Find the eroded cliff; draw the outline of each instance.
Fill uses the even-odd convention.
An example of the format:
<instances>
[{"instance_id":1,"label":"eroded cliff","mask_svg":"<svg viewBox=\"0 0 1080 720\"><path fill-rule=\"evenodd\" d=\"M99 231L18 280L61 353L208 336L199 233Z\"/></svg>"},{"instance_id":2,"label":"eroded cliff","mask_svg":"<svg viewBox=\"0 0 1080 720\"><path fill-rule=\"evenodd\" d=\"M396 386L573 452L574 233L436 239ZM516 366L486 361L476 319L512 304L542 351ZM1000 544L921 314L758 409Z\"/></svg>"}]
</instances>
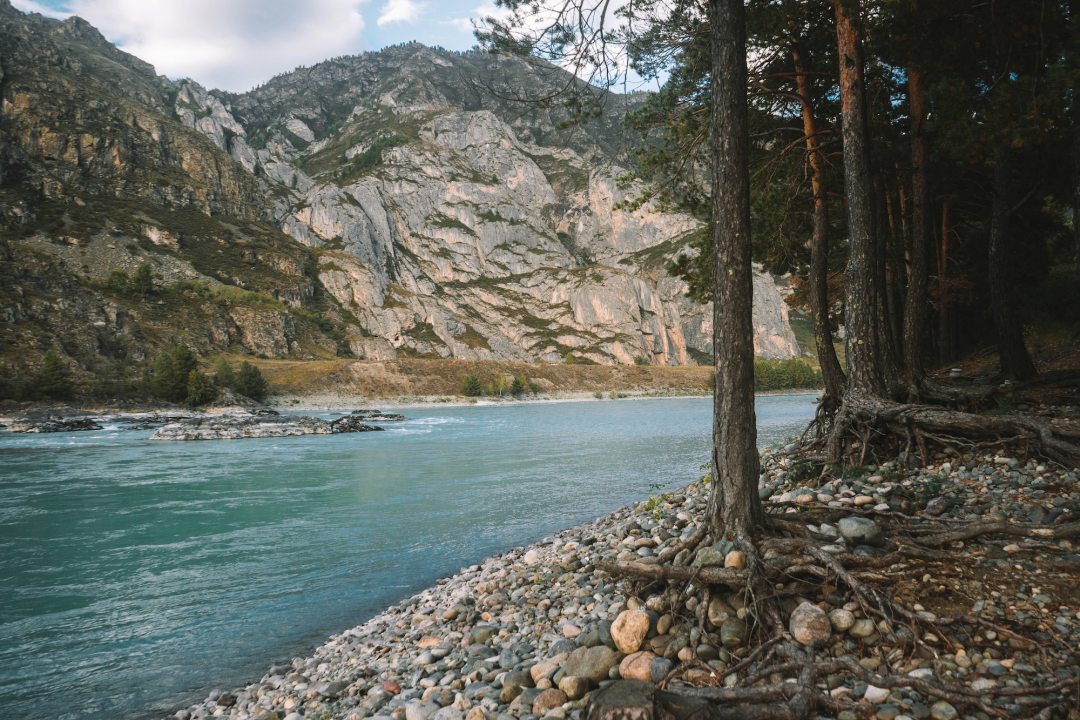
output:
<instances>
[{"instance_id":1,"label":"eroded cliff","mask_svg":"<svg viewBox=\"0 0 1080 720\"><path fill-rule=\"evenodd\" d=\"M711 341L711 309L686 299L685 286L663 268L698 227L693 218L648 204L631 209L623 204L640 189L625 182L624 140L618 117L641 97L602 95L602 113L581 122L569 123L571 110L557 103L522 103L510 98L549 92L562 72L510 57L446 52L412 44L327 62L280 76L246 95L227 94L155 76L152 67L114 48L82 20L55 21L20 13L0 0L0 132L0 182L5 352L58 345L86 366L101 358L134 358L154 345L180 338L204 352L235 350L275 357L312 357L338 353L373 359L411 356L617 363L692 364L706 358ZM755 279L755 343L759 356L784 357L797 353L784 305L768 275ZM133 294L116 281L146 263L156 275L153 293Z\"/></svg>"}]
</instances>

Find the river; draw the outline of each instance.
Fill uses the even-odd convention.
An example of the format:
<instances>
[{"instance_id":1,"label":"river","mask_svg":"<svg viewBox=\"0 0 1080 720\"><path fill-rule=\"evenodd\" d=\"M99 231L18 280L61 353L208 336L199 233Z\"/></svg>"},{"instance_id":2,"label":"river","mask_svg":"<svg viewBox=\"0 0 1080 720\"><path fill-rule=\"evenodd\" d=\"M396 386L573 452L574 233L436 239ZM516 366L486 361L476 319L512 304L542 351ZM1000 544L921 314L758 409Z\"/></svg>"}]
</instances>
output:
<instances>
[{"instance_id":1,"label":"river","mask_svg":"<svg viewBox=\"0 0 1080 720\"><path fill-rule=\"evenodd\" d=\"M40 435L0 434L0 716L26 720L153 717L203 697L213 687L229 688L260 677L274 660L285 660L466 565L696 479L709 456L711 400L687 398L409 408L406 422L387 425L387 432L271 439L179 443L149 442L149 431L116 430ZM801 431L813 414L815 397L803 394L758 397L759 444L775 444Z\"/></svg>"}]
</instances>

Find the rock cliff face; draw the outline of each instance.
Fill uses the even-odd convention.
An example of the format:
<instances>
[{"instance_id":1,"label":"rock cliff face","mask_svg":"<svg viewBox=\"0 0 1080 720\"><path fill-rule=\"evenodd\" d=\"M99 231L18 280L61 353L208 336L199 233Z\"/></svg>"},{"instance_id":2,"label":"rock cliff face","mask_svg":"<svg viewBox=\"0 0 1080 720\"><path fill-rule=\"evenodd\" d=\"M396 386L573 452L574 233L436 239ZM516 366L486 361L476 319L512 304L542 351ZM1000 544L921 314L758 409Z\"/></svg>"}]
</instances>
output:
<instances>
[{"instance_id":1,"label":"rock cliff face","mask_svg":"<svg viewBox=\"0 0 1080 720\"><path fill-rule=\"evenodd\" d=\"M686 299L684 284L663 270L697 228L694 219L649 205L632 210L619 206L638 189L620 185L624 142L617 117L641 97L607 95L600 116L574 124L561 104L522 104L504 98L549 93L562 72L502 56L450 53L412 44L328 62L280 76L247 94L234 95L155 77L150 66L113 48L80 19L58 22L19 13L0 0L0 106L4 146L0 154L0 191L5 201L5 276L33 262L51 264L82 296L74 313L80 322L105 314L144 329L145 303L126 303L100 287L109 270L152 262L163 290L161 316L178 296L189 311L197 305L207 327L194 334L205 348L237 347L273 356L343 353L374 359L413 356L625 363L688 364L705 358L711 344L711 309ZM768 275L755 278L755 346L760 356L785 358L798 352L784 305ZM16 325L32 318L54 332L63 311L20 303ZM47 297L53 288L22 289ZM126 332L106 318L111 333Z\"/></svg>"}]
</instances>

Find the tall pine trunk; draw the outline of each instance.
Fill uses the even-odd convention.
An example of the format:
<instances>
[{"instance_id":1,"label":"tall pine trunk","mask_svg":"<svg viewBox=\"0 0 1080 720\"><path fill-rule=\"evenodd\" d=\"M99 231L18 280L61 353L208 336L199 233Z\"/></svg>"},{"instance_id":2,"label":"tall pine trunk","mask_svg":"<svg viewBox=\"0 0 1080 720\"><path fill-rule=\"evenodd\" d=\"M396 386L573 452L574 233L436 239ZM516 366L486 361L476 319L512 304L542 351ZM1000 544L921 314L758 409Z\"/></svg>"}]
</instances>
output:
<instances>
[{"instance_id":1,"label":"tall pine trunk","mask_svg":"<svg viewBox=\"0 0 1080 720\"><path fill-rule=\"evenodd\" d=\"M748 155L747 80L743 0L709 0L712 66L710 143L712 159L712 263L715 381L711 492L709 502L709 523L714 536L726 535L745 545L751 542L763 524L763 514L757 489L759 464L756 442L756 422L754 395L752 325L752 284Z\"/></svg>"},{"instance_id":2,"label":"tall pine trunk","mask_svg":"<svg viewBox=\"0 0 1080 720\"><path fill-rule=\"evenodd\" d=\"M888 190L882 172L877 172L874 177L873 191L874 205L874 236L876 245L874 257L875 277L875 294L878 299L878 329L879 359L883 380L887 389L897 386L900 380L899 335L901 306L896 302L894 277L891 272L891 252L895 239L894 226L884 224L890 221Z\"/></svg>"},{"instance_id":3,"label":"tall pine trunk","mask_svg":"<svg viewBox=\"0 0 1080 720\"><path fill-rule=\"evenodd\" d=\"M950 246L952 234L951 207L950 201L946 199L942 205L941 235L940 240L938 266L938 295L939 313L938 336L938 360L942 363L950 361L955 357L956 353L948 273L950 260Z\"/></svg>"},{"instance_id":4,"label":"tall pine trunk","mask_svg":"<svg viewBox=\"0 0 1080 720\"><path fill-rule=\"evenodd\" d=\"M811 307L813 315L818 358L825 387L825 403L837 404L842 397L845 380L844 373L836 354L829 317L828 278L828 260L829 248L827 190L824 173L824 160L812 107L810 85L799 48L795 46L790 50L795 72L797 91L801 104L804 135L811 174L811 186L814 200L813 227L811 243L811 260L809 278Z\"/></svg>"},{"instance_id":5,"label":"tall pine trunk","mask_svg":"<svg viewBox=\"0 0 1080 720\"><path fill-rule=\"evenodd\" d=\"M1013 203L1017 202L1012 156L1008 150L1000 150L997 154L994 175L988 264L992 311L1002 374L1016 380L1025 380L1035 376L1036 370L1025 345L1020 320L1016 313L1010 257L1010 248L1012 236L1010 229Z\"/></svg>"},{"instance_id":6,"label":"tall pine trunk","mask_svg":"<svg viewBox=\"0 0 1080 720\"><path fill-rule=\"evenodd\" d=\"M916 396L924 375L923 358L928 286L928 256L930 249L930 199L928 183L929 152L926 131L927 116L925 78L921 70L910 68L908 74L908 89L910 106L912 145L912 229L910 267L904 317L904 355L905 377L910 395Z\"/></svg>"},{"instance_id":7,"label":"tall pine trunk","mask_svg":"<svg viewBox=\"0 0 1080 720\"><path fill-rule=\"evenodd\" d=\"M1073 85L1073 96L1071 112L1072 118L1072 172L1073 194L1072 201L1073 213L1074 259L1076 270L1080 273L1080 82Z\"/></svg>"},{"instance_id":8,"label":"tall pine trunk","mask_svg":"<svg viewBox=\"0 0 1080 720\"><path fill-rule=\"evenodd\" d=\"M880 298L877 293L878 255L872 201L872 179L870 168L861 44L857 21L843 0L832 0L835 13L839 62L845 186L850 244L848 261L845 274L846 296L845 322L847 333L848 393L878 395L885 395L879 338Z\"/></svg>"}]
</instances>

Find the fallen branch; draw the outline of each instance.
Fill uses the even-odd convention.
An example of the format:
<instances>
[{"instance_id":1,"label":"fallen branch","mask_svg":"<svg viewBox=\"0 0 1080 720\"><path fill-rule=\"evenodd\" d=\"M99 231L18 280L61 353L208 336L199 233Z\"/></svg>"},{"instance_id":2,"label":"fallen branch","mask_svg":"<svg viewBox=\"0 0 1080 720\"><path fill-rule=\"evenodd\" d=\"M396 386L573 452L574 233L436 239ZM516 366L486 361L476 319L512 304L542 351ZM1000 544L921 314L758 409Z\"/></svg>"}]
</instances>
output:
<instances>
[{"instance_id":1,"label":"fallen branch","mask_svg":"<svg viewBox=\"0 0 1080 720\"><path fill-rule=\"evenodd\" d=\"M599 562L595 567L614 576L631 576L659 581L698 582L703 584L722 585L734 588L740 588L745 586L750 575L748 571L740 569L722 568L712 566L696 567L684 567L636 562L615 563L611 562Z\"/></svg>"},{"instance_id":2,"label":"fallen branch","mask_svg":"<svg viewBox=\"0 0 1080 720\"><path fill-rule=\"evenodd\" d=\"M1080 536L1080 522L1067 523L1053 526L1043 525L1027 525L1004 521L976 522L968 526L919 538L917 543L924 546L937 547L956 541L966 540L985 535L1002 535L1046 539L1059 539Z\"/></svg>"}]
</instances>

